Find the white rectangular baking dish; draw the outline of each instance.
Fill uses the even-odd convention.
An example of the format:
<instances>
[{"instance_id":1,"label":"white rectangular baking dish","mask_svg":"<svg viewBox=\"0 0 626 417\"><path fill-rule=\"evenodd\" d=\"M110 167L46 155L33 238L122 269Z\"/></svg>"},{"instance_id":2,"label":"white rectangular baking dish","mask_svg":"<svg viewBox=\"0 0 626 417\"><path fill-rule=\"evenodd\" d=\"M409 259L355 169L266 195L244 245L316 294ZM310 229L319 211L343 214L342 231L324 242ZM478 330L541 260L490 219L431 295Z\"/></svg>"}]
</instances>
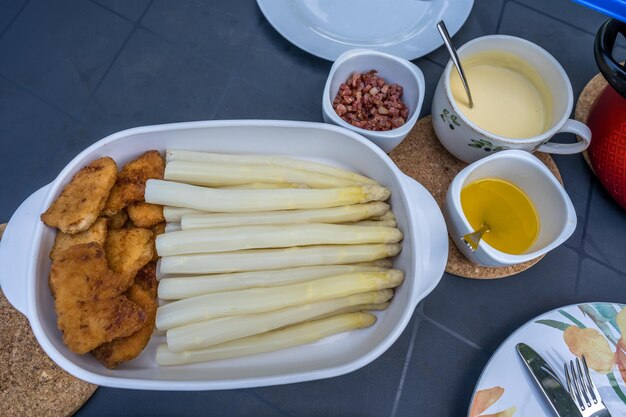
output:
<instances>
[{"instance_id":1,"label":"white rectangular baking dish","mask_svg":"<svg viewBox=\"0 0 626 417\"><path fill-rule=\"evenodd\" d=\"M440 211L432 196L419 184L402 173L385 153L360 135L343 128L319 123L253 120L249 121L208 121L141 127L116 133L95 143L72 160L52 183L36 192L23 203L10 221L0 245L0 283L8 300L28 317L36 338L49 356L66 371L85 381L109 387L164 390L205 390L253 387L306 381L336 376L356 370L377 358L398 338L410 319L415 307L439 282L446 264L448 245L446 227ZM81 167L98 157L111 156L120 166L149 149L164 150L173 148L231 153L277 154L332 164L360 172L391 188L391 204L405 237L403 250L396 258L396 267L405 271L406 280L398 289L389 309L378 314L378 322L370 328L337 335L312 344L272 353L203 364L158 368L154 359L156 347L163 342L163 336L154 336L148 346L137 359L122 365L117 370L108 370L89 355L77 355L66 349L56 325L56 316L47 280L50 264L48 257L56 232L39 221L39 215L58 195L64 186Z\"/></svg>"}]
</instances>

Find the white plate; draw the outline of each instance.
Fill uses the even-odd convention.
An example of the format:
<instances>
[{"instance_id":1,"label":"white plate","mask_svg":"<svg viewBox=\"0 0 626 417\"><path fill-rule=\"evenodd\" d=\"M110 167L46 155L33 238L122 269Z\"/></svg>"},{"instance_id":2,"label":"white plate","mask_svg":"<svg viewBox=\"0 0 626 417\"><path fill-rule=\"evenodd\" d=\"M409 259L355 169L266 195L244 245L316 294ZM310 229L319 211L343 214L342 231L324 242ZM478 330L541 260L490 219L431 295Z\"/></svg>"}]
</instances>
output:
<instances>
[{"instance_id":1,"label":"white plate","mask_svg":"<svg viewBox=\"0 0 626 417\"><path fill-rule=\"evenodd\" d=\"M489 361L477 383L467 417L476 417L485 415L523 417L554 417L554 413L516 351L516 345L521 342L528 344L541 355L556 373L561 381L565 381L563 367L563 363L575 358L563 338L565 326L585 327L596 330L598 335L607 340L608 346L614 354L617 350L616 345L626 333L626 306L621 304L601 303L585 303L560 308L541 315L525 324L515 332L502 344ZM598 389L605 404L613 416L623 416L626 411L626 369L622 378L617 363L607 375L591 370L591 376ZM485 390L502 391L501 396L487 409L472 413L472 407L478 391L483 395L487 394ZM516 411L511 415L504 412L514 406ZM623 356L623 369L626 368L626 351ZM621 319L616 320L615 315L622 310ZM620 333L618 322L622 321L622 328ZM587 359L590 355L597 354L597 350L592 354L586 354ZM626 342L622 342L625 349Z\"/></svg>"},{"instance_id":2,"label":"white plate","mask_svg":"<svg viewBox=\"0 0 626 417\"><path fill-rule=\"evenodd\" d=\"M435 24L443 18L451 35L455 35L467 18L473 5L473 0L285 0L257 0L258 5L268 21L285 38L300 48L314 55L329 60L334 60L345 51L355 48L367 48L389 53L411 60L427 54L443 44Z\"/></svg>"}]
</instances>

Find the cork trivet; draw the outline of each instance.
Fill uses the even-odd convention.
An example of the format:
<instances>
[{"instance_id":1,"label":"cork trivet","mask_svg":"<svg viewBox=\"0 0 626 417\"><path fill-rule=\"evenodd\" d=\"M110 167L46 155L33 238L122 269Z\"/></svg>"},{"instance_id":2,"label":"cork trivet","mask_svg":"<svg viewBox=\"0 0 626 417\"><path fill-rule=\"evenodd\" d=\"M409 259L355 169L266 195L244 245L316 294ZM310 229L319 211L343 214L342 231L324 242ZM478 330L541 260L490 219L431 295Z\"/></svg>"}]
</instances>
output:
<instances>
[{"instance_id":1,"label":"cork trivet","mask_svg":"<svg viewBox=\"0 0 626 417\"><path fill-rule=\"evenodd\" d=\"M448 187L457 173L468 165L452 156L439 142L433 129L430 115L419 120L407 137L396 149L391 152L390 156L402 171L422 184L434 197L438 205L443 209L443 204ZM507 267L487 267L475 265L465 258L449 237L449 254L445 272L466 278L483 279L491 279L507 277L521 272L529 268L538 262L543 256L524 263ZM562 184L562 179L558 169L552 158L548 155L543 153L533 154L544 163Z\"/></svg>"},{"instance_id":2,"label":"cork trivet","mask_svg":"<svg viewBox=\"0 0 626 417\"><path fill-rule=\"evenodd\" d=\"M588 116L591 109L598 97L604 90L608 83L602 74L599 73L589 81L581 93L576 104L575 115L575 119L583 123L587 123ZM587 151L585 150L582 154L590 169L593 170Z\"/></svg>"},{"instance_id":3,"label":"cork trivet","mask_svg":"<svg viewBox=\"0 0 626 417\"><path fill-rule=\"evenodd\" d=\"M73 377L60 368L45 354L34 337L27 319L12 307L0 289L0 416L6 417L21 416L42 416L51 417L71 416L88 400L97 387ZM0 229L1 238L7 224L1 224Z\"/></svg>"}]
</instances>

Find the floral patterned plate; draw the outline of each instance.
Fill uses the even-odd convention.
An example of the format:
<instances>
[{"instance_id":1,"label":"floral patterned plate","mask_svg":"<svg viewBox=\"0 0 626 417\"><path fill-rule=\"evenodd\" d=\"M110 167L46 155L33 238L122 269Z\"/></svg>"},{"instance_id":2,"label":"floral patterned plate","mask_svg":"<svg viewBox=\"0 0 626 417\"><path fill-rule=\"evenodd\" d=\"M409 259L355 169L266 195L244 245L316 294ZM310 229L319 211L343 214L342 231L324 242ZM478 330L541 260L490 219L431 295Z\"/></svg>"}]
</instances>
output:
<instances>
[{"instance_id":1,"label":"floral patterned plate","mask_svg":"<svg viewBox=\"0 0 626 417\"><path fill-rule=\"evenodd\" d=\"M517 343L524 342L540 353L557 374L560 380L564 381L563 363L572 359L577 355L585 354L594 381L605 404L613 416L626 416L626 305L610 303L585 303L560 308L546 313L528 322L512 334L496 351L483 371L476 386L467 417L555 417L548 404L516 351L515 347Z\"/></svg>"}]
</instances>

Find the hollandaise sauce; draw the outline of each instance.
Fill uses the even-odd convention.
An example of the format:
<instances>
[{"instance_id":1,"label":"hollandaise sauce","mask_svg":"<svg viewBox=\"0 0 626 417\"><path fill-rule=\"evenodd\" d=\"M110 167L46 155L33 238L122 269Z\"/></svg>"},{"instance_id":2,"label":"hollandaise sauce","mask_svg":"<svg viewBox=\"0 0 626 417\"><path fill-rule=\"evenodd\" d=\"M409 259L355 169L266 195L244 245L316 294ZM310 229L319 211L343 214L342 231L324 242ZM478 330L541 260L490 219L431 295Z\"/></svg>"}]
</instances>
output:
<instances>
[{"instance_id":1,"label":"hollandaise sauce","mask_svg":"<svg viewBox=\"0 0 626 417\"><path fill-rule=\"evenodd\" d=\"M462 63L472 94L474 105L471 109L466 94L457 71L452 71L450 77L450 86L455 102L465 116L478 126L494 134L514 139L535 137L551 127L552 100L547 86L537 71L527 62L513 54L499 51L487 51L465 58Z\"/></svg>"},{"instance_id":2,"label":"hollandaise sauce","mask_svg":"<svg viewBox=\"0 0 626 417\"><path fill-rule=\"evenodd\" d=\"M497 250L511 254L521 254L525 252L533 245L539 233L540 221L533 203L523 191L515 185L505 180L494 178L486 178L471 183L463 188L461 192L461 203L464 214L474 230L478 230L485 222L489 227L489 231L483 235L483 240Z\"/></svg>"}]
</instances>

